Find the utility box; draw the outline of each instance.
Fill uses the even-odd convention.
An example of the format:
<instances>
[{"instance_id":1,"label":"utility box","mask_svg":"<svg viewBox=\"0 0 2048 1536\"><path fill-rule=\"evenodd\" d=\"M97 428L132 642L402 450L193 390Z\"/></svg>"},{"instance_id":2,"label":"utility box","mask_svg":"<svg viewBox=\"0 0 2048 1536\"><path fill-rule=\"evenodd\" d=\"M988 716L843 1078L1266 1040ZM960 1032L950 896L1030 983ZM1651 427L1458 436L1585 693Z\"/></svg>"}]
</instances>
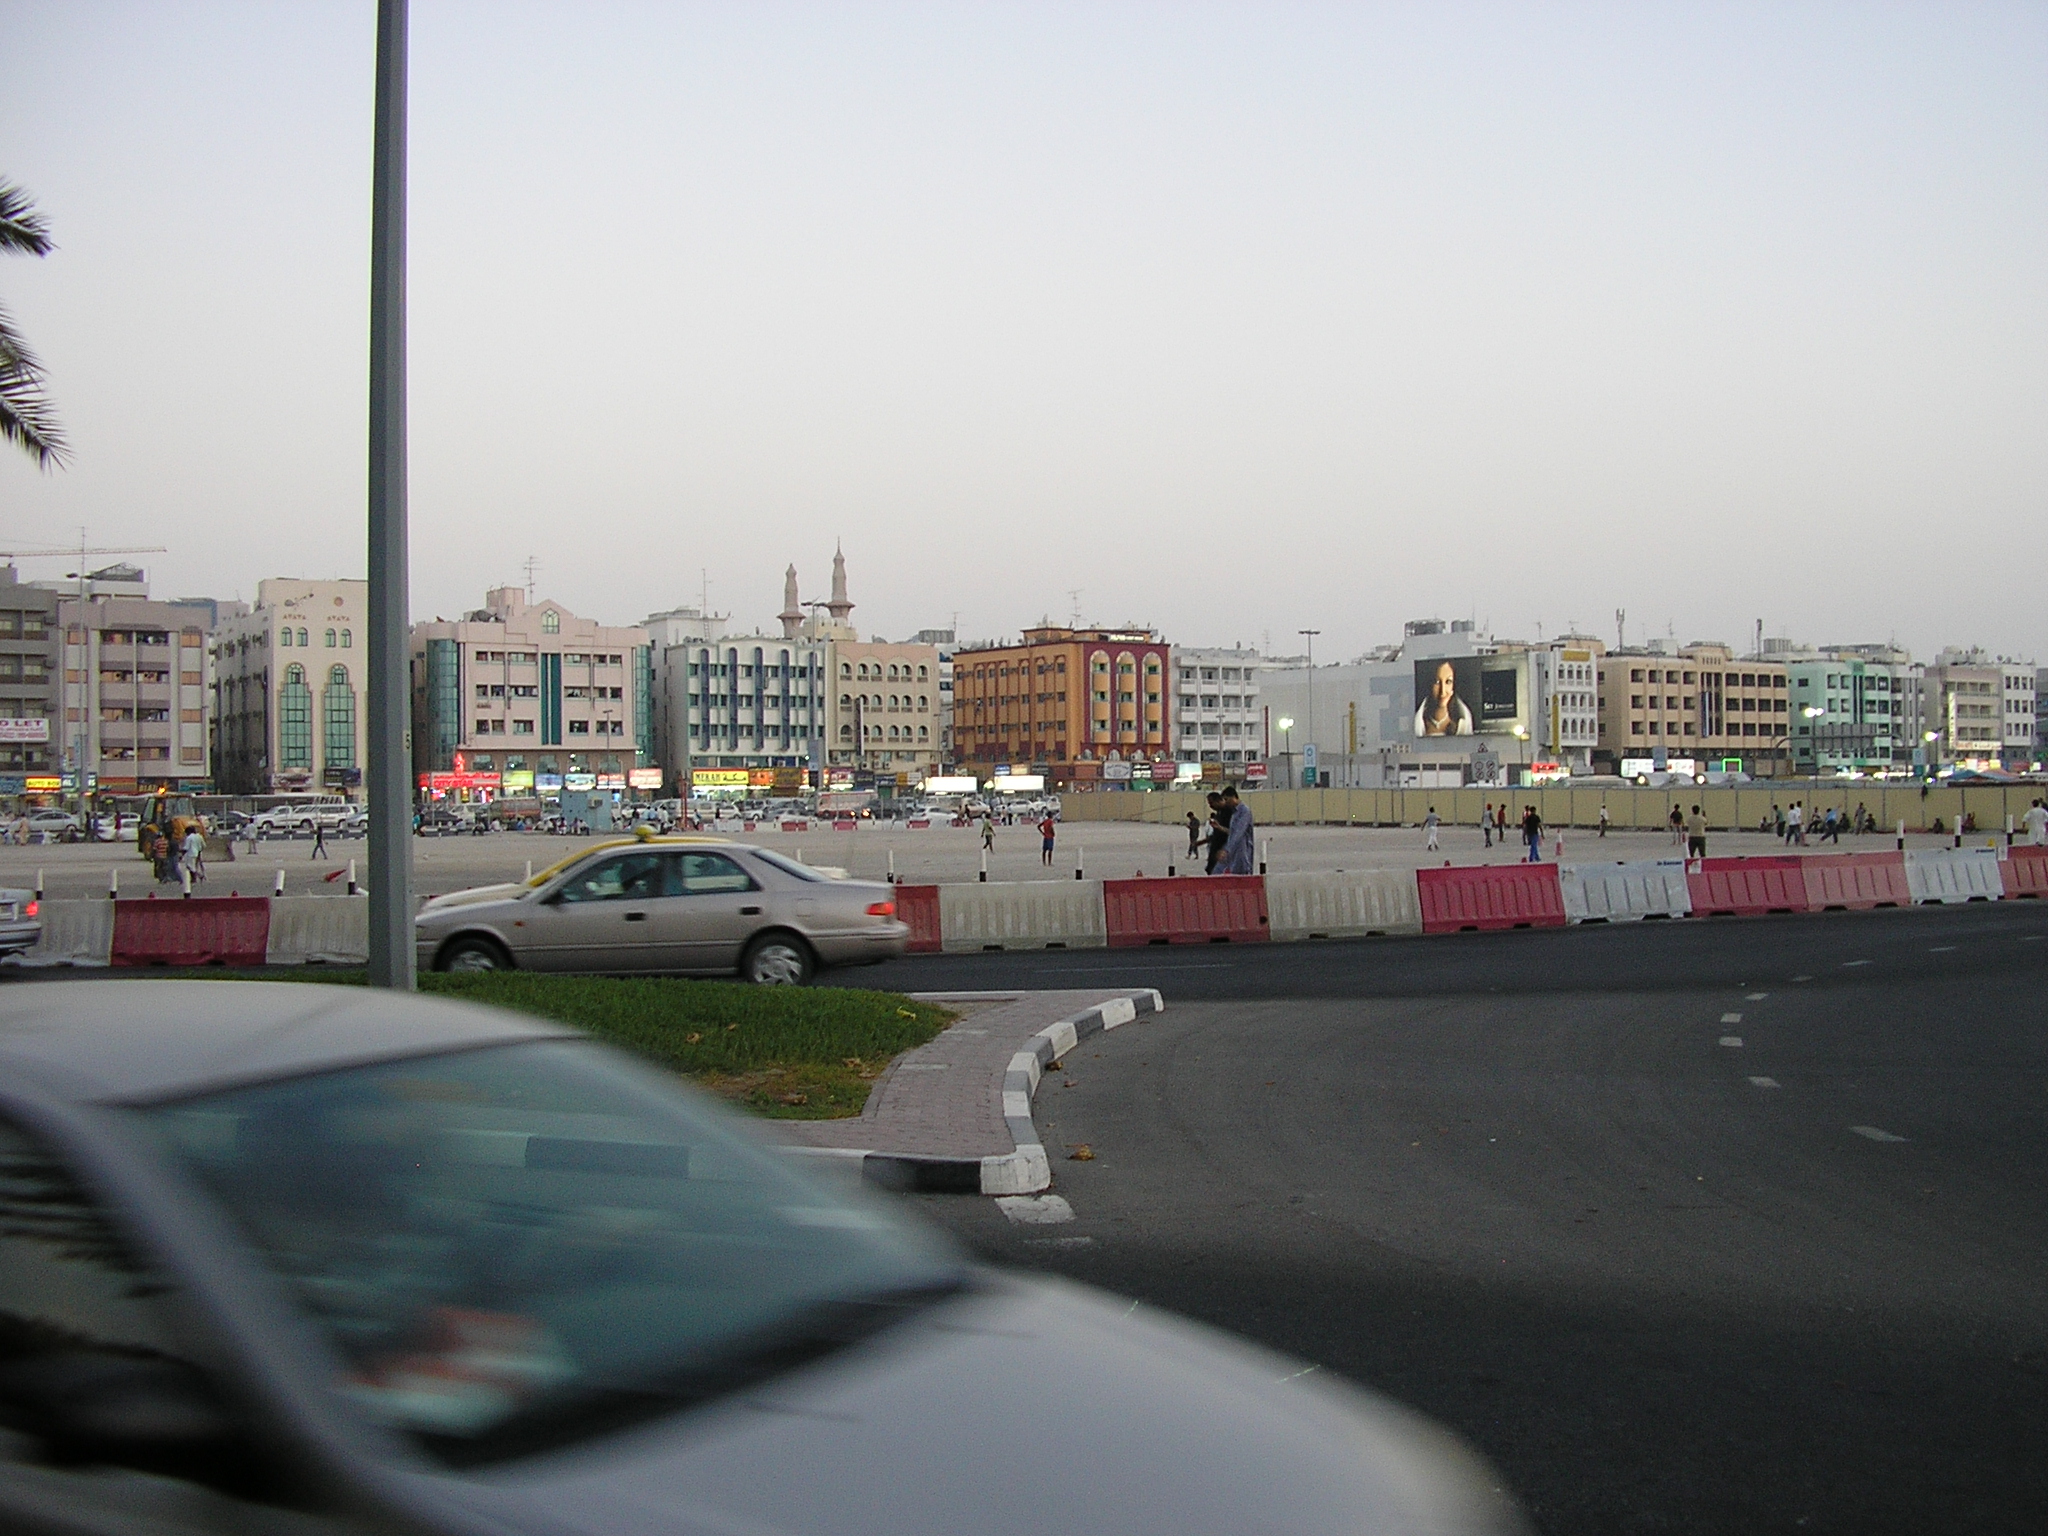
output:
<instances>
[{"instance_id":1,"label":"utility box","mask_svg":"<svg viewBox=\"0 0 2048 1536\"><path fill-rule=\"evenodd\" d=\"M593 833L612 831L614 826L612 798L609 791L564 791L560 795L560 811L566 823L572 830L580 826Z\"/></svg>"}]
</instances>

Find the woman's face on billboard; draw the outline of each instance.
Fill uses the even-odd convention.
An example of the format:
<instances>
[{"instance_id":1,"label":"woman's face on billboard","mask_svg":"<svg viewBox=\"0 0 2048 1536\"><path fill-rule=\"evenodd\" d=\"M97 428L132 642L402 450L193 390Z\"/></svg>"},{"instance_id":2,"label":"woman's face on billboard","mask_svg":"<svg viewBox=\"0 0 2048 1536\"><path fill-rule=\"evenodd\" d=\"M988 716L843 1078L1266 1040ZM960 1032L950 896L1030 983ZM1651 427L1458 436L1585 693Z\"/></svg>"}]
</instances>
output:
<instances>
[{"instance_id":1,"label":"woman's face on billboard","mask_svg":"<svg viewBox=\"0 0 2048 1536\"><path fill-rule=\"evenodd\" d=\"M1438 710L1446 708L1455 695L1454 668L1448 661L1441 664L1437 670L1430 692L1431 700Z\"/></svg>"}]
</instances>

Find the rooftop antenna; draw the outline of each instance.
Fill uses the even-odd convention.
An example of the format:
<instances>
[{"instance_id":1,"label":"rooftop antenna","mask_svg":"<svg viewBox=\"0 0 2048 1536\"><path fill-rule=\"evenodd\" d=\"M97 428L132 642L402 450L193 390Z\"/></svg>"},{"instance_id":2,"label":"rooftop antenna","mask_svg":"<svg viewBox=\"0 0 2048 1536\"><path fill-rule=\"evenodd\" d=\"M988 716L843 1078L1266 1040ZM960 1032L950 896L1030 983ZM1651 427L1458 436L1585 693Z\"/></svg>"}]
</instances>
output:
<instances>
[{"instance_id":1,"label":"rooftop antenna","mask_svg":"<svg viewBox=\"0 0 2048 1536\"><path fill-rule=\"evenodd\" d=\"M708 616L710 612L708 602L708 568L700 568L700 616Z\"/></svg>"},{"instance_id":2,"label":"rooftop antenna","mask_svg":"<svg viewBox=\"0 0 2048 1536\"><path fill-rule=\"evenodd\" d=\"M1080 607L1079 600L1084 589L1069 589L1068 594L1070 598L1071 612L1071 627L1078 628L1080 619Z\"/></svg>"},{"instance_id":3,"label":"rooftop antenna","mask_svg":"<svg viewBox=\"0 0 2048 1536\"><path fill-rule=\"evenodd\" d=\"M1763 654L1763 620L1760 618L1755 621L1755 648L1753 654L1756 658L1761 658Z\"/></svg>"},{"instance_id":4,"label":"rooftop antenna","mask_svg":"<svg viewBox=\"0 0 2048 1536\"><path fill-rule=\"evenodd\" d=\"M1617 637L1617 650L1625 649L1625 626L1626 612L1625 608L1616 608L1615 617Z\"/></svg>"},{"instance_id":5,"label":"rooftop antenna","mask_svg":"<svg viewBox=\"0 0 2048 1536\"><path fill-rule=\"evenodd\" d=\"M536 556L530 554L524 563L524 568L526 576L526 594L529 605L533 604L536 598L536 575L538 563Z\"/></svg>"}]
</instances>

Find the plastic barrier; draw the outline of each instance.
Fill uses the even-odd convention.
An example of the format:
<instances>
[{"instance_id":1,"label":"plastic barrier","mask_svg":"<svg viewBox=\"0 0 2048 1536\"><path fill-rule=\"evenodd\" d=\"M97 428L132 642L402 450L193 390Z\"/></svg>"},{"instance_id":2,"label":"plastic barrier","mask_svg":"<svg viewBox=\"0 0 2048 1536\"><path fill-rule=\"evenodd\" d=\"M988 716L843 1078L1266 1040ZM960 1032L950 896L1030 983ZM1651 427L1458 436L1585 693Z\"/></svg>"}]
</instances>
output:
<instances>
[{"instance_id":1,"label":"plastic barrier","mask_svg":"<svg viewBox=\"0 0 2048 1536\"><path fill-rule=\"evenodd\" d=\"M1567 921L1556 864L1508 864L1495 866L1427 868L1415 872L1423 932L1493 931L1541 927L1563 927Z\"/></svg>"},{"instance_id":2,"label":"plastic barrier","mask_svg":"<svg viewBox=\"0 0 2048 1536\"><path fill-rule=\"evenodd\" d=\"M1267 941L1270 932L1263 877L1235 875L1163 879L1106 880L1102 883L1106 940L1108 947L1130 947L1144 945Z\"/></svg>"},{"instance_id":3,"label":"plastic barrier","mask_svg":"<svg viewBox=\"0 0 2048 1536\"><path fill-rule=\"evenodd\" d=\"M2005 899L2048 899L2048 847L2013 847L1999 867Z\"/></svg>"},{"instance_id":4,"label":"plastic barrier","mask_svg":"<svg viewBox=\"0 0 2048 1536\"><path fill-rule=\"evenodd\" d=\"M1910 894L1915 903L1950 904L2003 899L2004 892L1998 848L1992 847L1977 848L1909 850L1903 855Z\"/></svg>"},{"instance_id":5,"label":"plastic barrier","mask_svg":"<svg viewBox=\"0 0 2048 1536\"><path fill-rule=\"evenodd\" d=\"M116 901L110 962L114 966L223 964L237 966L262 966L266 960L271 900L266 897L173 898Z\"/></svg>"},{"instance_id":6,"label":"plastic barrier","mask_svg":"<svg viewBox=\"0 0 2048 1536\"><path fill-rule=\"evenodd\" d=\"M929 818L911 818L906 821L905 826L910 829L929 829L933 823Z\"/></svg>"},{"instance_id":7,"label":"plastic barrier","mask_svg":"<svg viewBox=\"0 0 2048 1536\"><path fill-rule=\"evenodd\" d=\"M1020 882L951 884L939 887L940 932L945 953L968 953L986 950L1105 947L1107 941L1103 881L1043 880Z\"/></svg>"},{"instance_id":8,"label":"plastic barrier","mask_svg":"<svg viewBox=\"0 0 2048 1536\"><path fill-rule=\"evenodd\" d=\"M837 819L832 822L833 830L844 831L856 831L859 823L854 819Z\"/></svg>"},{"instance_id":9,"label":"plastic barrier","mask_svg":"<svg viewBox=\"0 0 2048 1536\"><path fill-rule=\"evenodd\" d=\"M22 957L22 963L30 965L81 965L106 966L110 961L114 924L114 903L103 899L45 901L40 904L41 935L38 943Z\"/></svg>"},{"instance_id":10,"label":"plastic barrier","mask_svg":"<svg viewBox=\"0 0 2048 1536\"><path fill-rule=\"evenodd\" d=\"M367 897L323 896L271 898L266 957L267 964L358 964L367 963Z\"/></svg>"},{"instance_id":11,"label":"plastic barrier","mask_svg":"<svg viewBox=\"0 0 2048 1536\"><path fill-rule=\"evenodd\" d=\"M941 951L941 926L940 887L933 885L912 886L899 884L895 889L897 917L910 926L908 953L937 953Z\"/></svg>"},{"instance_id":12,"label":"plastic barrier","mask_svg":"<svg viewBox=\"0 0 2048 1536\"><path fill-rule=\"evenodd\" d=\"M1276 874L1265 877L1271 939L1277 942L1318 938L1421 934L1423 927L1415 880L1408 871L1337 871Z\"/></svg>"},{"instance_id":13,"label":"plastic barrier","mask_svg":"<svg viewBox=\"0 0 2048 1536\"><path fill-rule=\"evenodd\" d=\"M787 819L780 822L780 830L787 832L800 832L808 830L809 824L807 820L795 819Z\"/></svg>"},{"instance_id":14,"label":"plastic barrier","mask_svg":"<svg viewBox=\"0 0 2048 1536\"><path fill-rule=\"evenodd\" d=\"M1903 855L1896 851L1811 856L1802 861L1809 910L1865 910L1881 907L1899 907L1912 904Z\"/></svg>"},{"instance_id":15,"label":"plastic barrier","mask_svg":"<svg viewBox=\"0 0 2048 1536\"><path fill-rule=\"evenodd\" d=\"M1688 916L1693 910L1684 859L1559 866L1559 884L1568 923L1605 923Z\"/></svg>"},{"instance_id":16,"label":"plastic barrier","mask_svg":"<svg viewBox=\"0 0 2048 1536\"><path fill-rule=\"evenodd\" d=\"M1699 916L1749 916L1776 913L1802 913L1812 910L1800 857L1773 855L1769 856L1700 859L1689 862L1687 878L1693 914Z\"/></svg>"}]
</instances>

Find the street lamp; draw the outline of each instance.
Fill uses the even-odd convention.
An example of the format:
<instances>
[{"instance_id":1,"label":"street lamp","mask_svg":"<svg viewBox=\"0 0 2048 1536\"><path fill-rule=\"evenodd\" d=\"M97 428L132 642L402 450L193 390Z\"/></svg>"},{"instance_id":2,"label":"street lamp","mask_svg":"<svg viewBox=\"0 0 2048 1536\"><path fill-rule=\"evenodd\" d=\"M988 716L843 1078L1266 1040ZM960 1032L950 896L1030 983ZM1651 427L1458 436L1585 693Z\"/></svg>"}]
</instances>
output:
<instances>
[{"instance_id":1,"label":"street lamp","mask_svg":"<svg viewBox=\"0 0 2048 1536\"><path fill-rule=\"evenodd\" d=\"M1306 638L1307 646L1306 662L1307 666L1307 730L1312 744L1316 742L1314 714L1314 687L1313 638L1322 632L1318 629L1303 628L1297 632Z\"/></svg>"},{"instance_id":2,"label":"street lamp","mask_svg":"<svg viewBox=\"0 0 2048 1536\"><path fill-rule=\"evenodd\" d=\"M1291 717L1283 716L1276 723L1283 733L1283 761L1286 766L1285 771L1286 775L1285 782L1288 787L1293 787L1291 760L1291 732L1294 722Z\"/></svg>"}]
</instances>

